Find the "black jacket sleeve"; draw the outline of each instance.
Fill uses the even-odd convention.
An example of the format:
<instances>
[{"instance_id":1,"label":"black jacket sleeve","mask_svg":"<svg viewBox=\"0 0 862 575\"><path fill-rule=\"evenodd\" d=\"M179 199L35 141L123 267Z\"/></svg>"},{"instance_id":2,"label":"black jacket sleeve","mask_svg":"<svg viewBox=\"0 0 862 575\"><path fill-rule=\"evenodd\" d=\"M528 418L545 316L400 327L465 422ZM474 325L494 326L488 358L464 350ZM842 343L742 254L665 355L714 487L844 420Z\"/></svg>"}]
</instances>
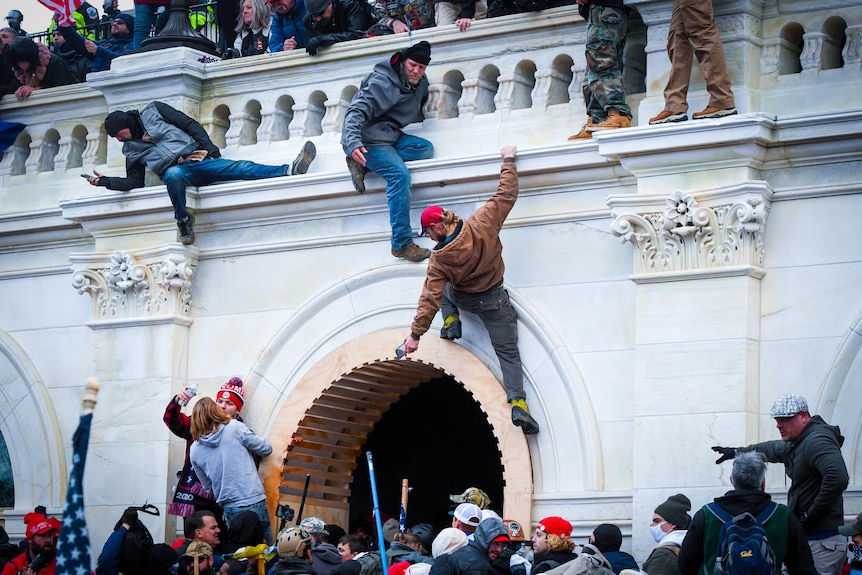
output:
<instances>
[{"instance_id":1,"label":"black jacket sleeve","mask_svg":"<svg viewBox=\"0 0 862 575\"><path fill-rule=\"evenodd\" d=\"M165 120L187 133L199 144L202 149L206 150L211 157L217 158L221 156L219 148L213 143L204 129L198 122L185 114L166 104L156 101L155 104L156 108Z\"/></svg>"},{"instance_id":2,"label":"black jacket sleeve","mask_svg":"<svg viewBox=\"0 0 862 575\"><path fill-rule=\"evenodd\" d=\"M112 190L127 191L144 186L145 167L142 163L133 162L126 158L126 170L127 176L124 178L103 176L99 177L97 185L105 187Z\"/></svg>"},{"instance_id":3,"label":"black jacket sleeve","mask_svg":"<svg viewBox=\"0 0 862 575\"><path fill-rule=\"evenodd\" d=\"M325 32L316 27L313 19L308 16L304 19L304 24L313 38L317 38L316 42L319 47L328 46L340 42L364 38L368 30L374 23L370 4L362 0L352 0L337 7L333 3L333 9L338 10L339 14L333 14L333 18L338 20L340 31Z\"/></svg>"}]
</instances>

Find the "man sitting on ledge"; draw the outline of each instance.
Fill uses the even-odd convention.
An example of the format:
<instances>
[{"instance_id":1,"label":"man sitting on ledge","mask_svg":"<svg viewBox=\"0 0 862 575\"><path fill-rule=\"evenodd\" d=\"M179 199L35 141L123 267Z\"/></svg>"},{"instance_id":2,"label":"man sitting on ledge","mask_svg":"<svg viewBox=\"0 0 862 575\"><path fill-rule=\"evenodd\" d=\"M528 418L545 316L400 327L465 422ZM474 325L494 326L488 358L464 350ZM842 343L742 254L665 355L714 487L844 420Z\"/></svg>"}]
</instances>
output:
<instances>
[{"instance_id":1,"label":"man sitting on ledge","mask_svg":"<svg viewBox=\"0 0 862 575\"><path fill-rule=\"evenodd\" d=\"M183 113L164 103L156 101L146 106L142 111L112 112L105 118L105 129L108 135L123 143L123 153L126 157L126 177L107 177L96 171L87 179L91 185L124 191L144 186L145 166L164 180L173 205L182 244L194 244L195 236L193 229L194 217L186 210L186 187L206 185L217 181L254 180L306 173L316 154L316 149L312 141L305 142L299 154L290 165L270 166L247 161L222 160L220 152L199 123Z\"/></svg>"}]
</instances>

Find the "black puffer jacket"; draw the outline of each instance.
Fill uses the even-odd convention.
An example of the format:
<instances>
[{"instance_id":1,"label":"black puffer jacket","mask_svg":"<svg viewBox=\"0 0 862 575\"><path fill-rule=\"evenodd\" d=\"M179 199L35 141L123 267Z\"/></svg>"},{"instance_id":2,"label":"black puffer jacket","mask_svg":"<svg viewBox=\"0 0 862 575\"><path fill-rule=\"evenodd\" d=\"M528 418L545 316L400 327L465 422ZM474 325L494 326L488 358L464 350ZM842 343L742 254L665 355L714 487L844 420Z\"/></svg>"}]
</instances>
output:
<instances>
[{"instance_id":1,"label":"black puffer jacket","mask_svg":"<svg viewBox=\"0 0 862 575\"><path fill-rule=\"evenodd\" d=\"M792 513L799 519L807 535L833 531L844 522L843 493L849 484L849 476L841 451L844 439L838 426L829 425L820 416L814 415L795 441L774 440L755 444L738 449L742 451L757 451L765 455L767 461L785 464L785 470L792 483L788 491L788 505Z\"/></svg>"}]
</instances>

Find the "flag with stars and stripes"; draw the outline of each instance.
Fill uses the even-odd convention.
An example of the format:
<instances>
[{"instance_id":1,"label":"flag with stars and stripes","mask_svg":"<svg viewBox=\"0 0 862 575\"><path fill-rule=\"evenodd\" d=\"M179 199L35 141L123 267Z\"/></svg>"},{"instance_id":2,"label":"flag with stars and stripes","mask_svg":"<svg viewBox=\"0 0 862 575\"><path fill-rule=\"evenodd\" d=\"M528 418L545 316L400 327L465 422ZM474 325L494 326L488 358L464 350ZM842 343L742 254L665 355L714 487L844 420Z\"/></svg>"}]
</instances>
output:
<instances>
[{"instance_id":1,"label":"flag with stars and stripes","mask_svg":"<svg viewBox=\"0 0 862 575\"><path fill-rule=\"evenodd\" d=\"M62 26L76 26L71 14L80 7L84 0L38 0L38 2L53 12L61 14L57 23Z\"/></svg>"},{"instance_id":2,"label":"flag with stars and stripes","mask_svg":"<svg viewBox=\"0 0 862 575\"><path fill-rule=\"evenodd\" d=\"M73 465L70 475L63 519L56 550L56 575L88 575L91 571L91 557L89 537L85 521L83 487L83 477L92 419L92 412L81 416L79 425L73 437Z\"/></svg>"}]
</instances>

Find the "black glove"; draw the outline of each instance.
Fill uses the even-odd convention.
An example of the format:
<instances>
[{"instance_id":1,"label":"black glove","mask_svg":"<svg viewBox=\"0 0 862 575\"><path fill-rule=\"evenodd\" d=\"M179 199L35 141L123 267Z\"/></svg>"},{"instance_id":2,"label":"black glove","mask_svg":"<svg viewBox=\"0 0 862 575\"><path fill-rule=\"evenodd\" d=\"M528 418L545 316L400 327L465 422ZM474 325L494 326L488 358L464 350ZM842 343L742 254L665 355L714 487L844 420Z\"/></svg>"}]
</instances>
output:
<instances>
[{"instance_id":1,"label":"black glove","mask_svg":"<svg viewBox=\"0 0 862 575\"><path fill-rule=\"evenodd\" d=\"M138 518L137 508L133 507L130 507L125 510L121 519L121 524L126 524L130 526L130 527L134 526Z\"/></svg>"},{"instance_id":2,"label":"black glove","mask_svg":"<svg viewBox=\"0 0 862 575\"><path fill-rule=\"evenodd\" d=\"M313 56L317 55L317 51L321 46L321 37L314 37L309 39L306 46L306 51L309 55Z\"/></svg>"},{"instance_id":3,"label":"black glove","mask_svg":"<svg viewBox=\"0 0 862 575\"><path fill-rule=\"evenodd\" d=\"M737 448L729 447L714 446L710 449L722 455L717 459L715 463L719 464L725 461L734 459L737 452Z\"/></svg>"}]
</instances>

